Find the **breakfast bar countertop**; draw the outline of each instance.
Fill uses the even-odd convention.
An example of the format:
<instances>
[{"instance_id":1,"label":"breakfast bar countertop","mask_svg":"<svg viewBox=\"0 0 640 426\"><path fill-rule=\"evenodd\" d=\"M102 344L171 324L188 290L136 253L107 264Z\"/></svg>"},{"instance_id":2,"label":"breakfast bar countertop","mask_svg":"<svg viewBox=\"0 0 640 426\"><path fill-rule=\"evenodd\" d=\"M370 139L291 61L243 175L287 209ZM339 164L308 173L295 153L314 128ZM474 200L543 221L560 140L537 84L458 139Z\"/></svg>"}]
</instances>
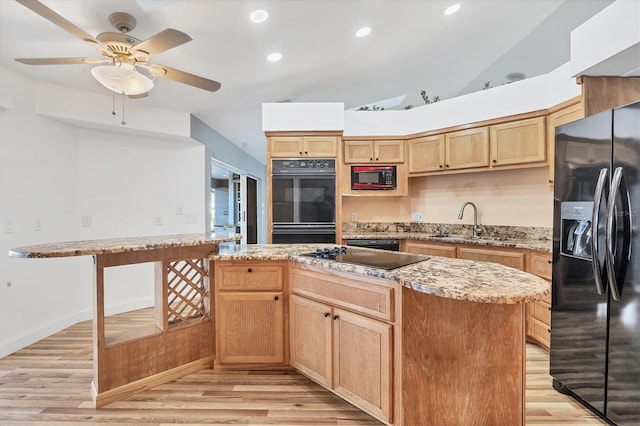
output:
<instances>
[{"instance_id":1,"label":"breakfast bar countertop","mask_svg":"<svg viewBox=\"0 0 640 426\"><path fill-rule=\"evenodd\" d=\"M314 252L319 247L333 247L333 245L293 244L275 245L236 245L230 248L222 248L218 254L214 254L209 258L214 261L229 260L237 260L272 261L283 260L312 265L331 270L393 280L416 291L451 299L475 302L504 304L529 303L544 298L550 291L548 282L537 276L509 267L494 263L432 256L421 262L391 270L334 261L329 259L320 259L300 255Z\"/></svg>"},{"instance_id":2,"label":"breakfast bar countertop","mask_svg":"<svg viewBox=\"0 0 640 426\"><path fill-rule=\"evenodd\" d=\"M220 243L240 240L242 235L230 233L228 234L214 234L210 236L205 234L183 234L134 237L58 242L46 243L14 248L9 251L9 256L19 258L44 258L110 254L168 248L187 247L211 244L216 245Z\"/></svg>"}]
</instances>

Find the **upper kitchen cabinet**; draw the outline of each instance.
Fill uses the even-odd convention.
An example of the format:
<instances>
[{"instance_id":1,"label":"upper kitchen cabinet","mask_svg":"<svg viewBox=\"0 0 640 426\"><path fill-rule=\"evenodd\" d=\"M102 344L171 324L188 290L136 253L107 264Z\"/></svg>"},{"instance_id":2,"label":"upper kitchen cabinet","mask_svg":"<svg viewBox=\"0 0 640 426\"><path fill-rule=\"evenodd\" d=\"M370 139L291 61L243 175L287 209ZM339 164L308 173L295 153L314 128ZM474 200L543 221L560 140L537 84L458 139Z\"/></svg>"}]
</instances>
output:
<instances>
[{"instance_id":1,"label":"upper kitchen cabinet","mask_svg":"<svg viewBox=\"0 0 640 426\"><path fill-rule=\"evenodd\" d=\"M288 135L286 136L269 136L268 141L269 147L268 151L271 158L299 158L303 157L314 158L337 158L339 137L330 135Z\"/></svg>"},{"instance_id":2,"label":"upper kitchen cabinet","mask_svg":"<svg viewBox=\"0 0 640 426\"><path fill-rule=\"evenodd\" d=\"M383 139L381 140L344 140L344 164L359 163L374 163L395 164L404 162L404 140Z\"/></svg>"},{"instance_id":3,"label":"upper kitchen cabinet","mask_svg":"<svg viewBox=\"0 0 640 426\"><path fill-rule=\"evenodd\" d=\"M445 170L452 170L485 167L489 167L489 132L487 127L479 127L448 133L445 134Z\"/></svg>"},{"instance_id":4,"label":"upper kitchen cabinet","mask_svg":"<svg viewBox=\"0 0 640 426\"><path fill-rule=\"evenodd\" d=\"M490 126L491 167L497 167L542 162L546 162L545 123L545 117L534 118L504 123Z\"/></svg>"},{"instance_id":5,"label":"upper kitchen cabinet","mask_svg":"<svg viewBox=\"0 0 640 426\"><path fill-rule=\"evenodd\" d=\"M408 140L408 163L409 173L417 173L444 170L445 160L445 135L437 135L421 137L414 139Z\"/></svg>"},{"instance_id":6,"label":"upper kitchen cabinet","mask_svg":"<svg viewBox=\"0 0 640 426\"><path fill-rule=\"evenodd\" d=\"M555 151L555 131L556 127L562 125L584 118L585 115L583 105L579 97L577 97L561 105L554 111L549 114L547 118L547 132L548 148L549 170L549 179L550 189L553 189L554 177Z\"/></svg>"}]
</instances>

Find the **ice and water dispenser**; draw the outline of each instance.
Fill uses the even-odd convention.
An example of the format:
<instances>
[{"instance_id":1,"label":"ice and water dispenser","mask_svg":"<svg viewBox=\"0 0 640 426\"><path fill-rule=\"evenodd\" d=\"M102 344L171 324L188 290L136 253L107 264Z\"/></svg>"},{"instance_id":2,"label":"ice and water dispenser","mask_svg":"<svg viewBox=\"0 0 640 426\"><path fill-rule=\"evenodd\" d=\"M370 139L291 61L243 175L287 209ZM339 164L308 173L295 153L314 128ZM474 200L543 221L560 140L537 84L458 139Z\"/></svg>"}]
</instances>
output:
<instances>
[{"instance_id":1,"label":"ice and water dispenser","mask_svg":"<svg viewBox=\"0 0 640 426\"><path fill-rule=\"evenodd\" d=\"M562 238L560 246L562 255L591 260L591 254L592 222L593 202L579 202L574 201L561 203L561 234Z\"/></svg>"}]
</instances>

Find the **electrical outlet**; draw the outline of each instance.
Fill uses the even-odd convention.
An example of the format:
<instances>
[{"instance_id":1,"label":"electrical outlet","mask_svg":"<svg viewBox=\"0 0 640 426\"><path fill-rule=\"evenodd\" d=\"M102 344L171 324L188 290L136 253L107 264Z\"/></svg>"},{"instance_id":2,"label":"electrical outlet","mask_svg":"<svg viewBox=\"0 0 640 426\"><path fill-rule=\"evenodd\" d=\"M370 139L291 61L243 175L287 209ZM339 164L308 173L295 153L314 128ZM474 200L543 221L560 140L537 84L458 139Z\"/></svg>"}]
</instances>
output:
<instances>
[{"instance_id":1,"label":"electrical outlet","mask_svg":"<svg viewBox=\"0 0 640 426\"><path fill-rule=\"evenodd\" d=\"M160 215L156 215L154 218L154 222L156 226L160 226L163 225L163 217Z\"/></svg>"},{"instance_id":2,"label":"electrical outlet","mask_svg":"<svg viewBox=\"0 0 640 426\"><path fill-rule=\"evenodd\" d=\"M416 213L412 213L412 221L415 222L419 222L423 221L423 213L417 212Z\"/></svg>"},{"instance_id":3,"label":"electrical outlet","mask_svg":"<svg viewBox=\"0 0 640 426\"><path fill-rule=\"evenodd\" d=\"M357 214L355 213L351 213L351 220L352 222L356 222L357 220Z\"/></svg>"},{"instance_id":4,"label":"electrical outlet","mask_svg":"<svg viewBox=\"0 0 640 426\"><path fill-rule=\"evenodd\" d=\"M34 231L42 231L42 220L40 217L36 217L34 220Z\"/></svg>"},{"instance_id":5,"label":"electrical outlet","mask_svg":"<svg viewBox=\"0 0 640 426\"><path fill-rule=\"evenodd\" d=\"M196 214L185 215L185 224L197 224L198 222L198 215Z\"/></svg>"},{"instance_id":6,"label":"electrical outlet","mask_svg":"<svg viewBox=\"0 0 640 426\"><path fill-rule=\"evenodd\" d=\"M184 214L183 205L181 203L177 203L179 204L176 204L176 215L182 215Z\"/></svg>"},{"instance_id":7,"label":"electrical outlet","mask_svg":"<svg viewBox=\"0 0 640 426\"><path fill-rule=\"evenodd\" d=\"M8 220L7 219L4 223L3 228L3 232L4 234L8 234L13 233L14 230L12 221Z\"/></svg>"},{"instance_id":8,"label":"electrical outlet","mask_svg":"<svg viewBox=\"0 0 640 426\"><path fill-rule=\"evenodd\" d=\"M92 216L88 215L81 217L81 227L86 228L88 228L92 226Z\"/></svg>"}]
</instances>

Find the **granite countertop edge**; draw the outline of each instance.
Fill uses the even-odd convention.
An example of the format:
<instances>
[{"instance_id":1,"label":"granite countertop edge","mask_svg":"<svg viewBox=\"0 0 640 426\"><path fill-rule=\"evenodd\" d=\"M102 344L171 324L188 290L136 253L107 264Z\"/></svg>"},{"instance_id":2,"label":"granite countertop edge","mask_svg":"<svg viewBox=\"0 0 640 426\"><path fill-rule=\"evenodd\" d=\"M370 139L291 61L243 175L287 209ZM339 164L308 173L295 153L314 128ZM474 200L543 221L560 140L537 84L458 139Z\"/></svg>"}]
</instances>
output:
<instances>
[{"instance_id":1,"label":"granite countertop edge","mask_svg":"<svg viewBox=\"0 0 640 426\"><path fill-rule=\"evenodd\" d=\"M238 241L243 237L239 234L233 234L215 234L210 236L205 234L183 234L102 239L60 242L46 243L14 248L9 251L9 256L16 258L48 258L111 254L167 248L190 247L204 245L216 246L220 243Z\"/></svg>"}]
</instances>

